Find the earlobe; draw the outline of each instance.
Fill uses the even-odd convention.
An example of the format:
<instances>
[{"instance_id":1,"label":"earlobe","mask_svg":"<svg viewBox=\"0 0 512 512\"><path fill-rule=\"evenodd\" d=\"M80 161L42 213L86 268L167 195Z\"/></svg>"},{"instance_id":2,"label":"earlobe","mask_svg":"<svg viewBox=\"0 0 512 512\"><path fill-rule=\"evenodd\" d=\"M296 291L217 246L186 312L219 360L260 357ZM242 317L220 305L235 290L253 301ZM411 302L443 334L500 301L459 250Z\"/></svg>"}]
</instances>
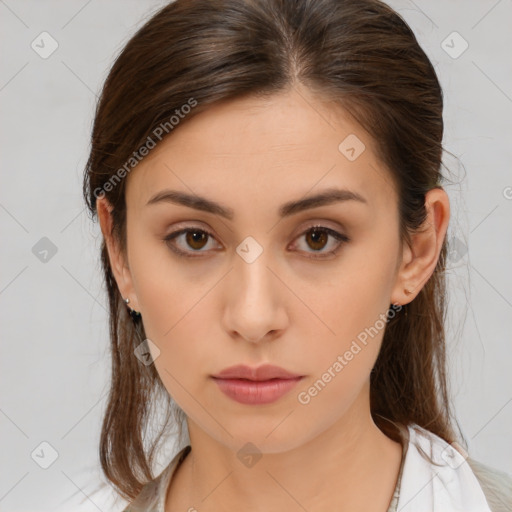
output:
<instances>
[{"instance_id":1,"label":"earlobe","mask_svg":"<svg viewBox=\"0 0 512 512\"><path fill-rule=\"evenodd\" d=\"M449 199L443 188L439 187L429 191L426 195L425 204L427 215L424 223L418 231L411 235L411 247L405 246L403 259L397 277L392 296L392 302L406 304L412 301L419 293L425 284L430 278L436 267L443 244L447 229L450 215Z\"/></svg>"},{"instance_id":2,"label":"earlobe","mask_svg":"<svg viewBox=\"0 0 512 512\"><path fill-rule=\"evenodd\" d=\"M102 233L105 240L112 272L116 281L120 293L123 299L129 298L130 304L134 304L133 308L138 309L136 305L136 298L133 287L130 271L117 241L112 233L112 217L111 213L113 208L105 197L97 198L97 207L98 217Z\"/></svg>"}]
</instances>

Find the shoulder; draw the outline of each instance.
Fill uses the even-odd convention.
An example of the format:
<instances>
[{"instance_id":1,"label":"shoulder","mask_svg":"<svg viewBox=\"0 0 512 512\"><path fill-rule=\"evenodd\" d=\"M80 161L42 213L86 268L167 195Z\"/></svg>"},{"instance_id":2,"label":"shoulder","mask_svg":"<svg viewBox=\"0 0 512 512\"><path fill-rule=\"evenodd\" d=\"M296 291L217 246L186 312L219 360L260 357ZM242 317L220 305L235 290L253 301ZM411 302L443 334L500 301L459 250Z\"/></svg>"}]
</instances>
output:
<instances>
[{"instance_id":1,"label":"shoulder","mask_svg":"<svg viewBox=\"0 0 512 512\"><path fill-rule=\"evenodd\" d=\"M487 501L491 512L512 512L512 476L473 459L465 454L465 460L479 483ZM442 449L442 457L445 461L450 455L449 449L452 448L446 442L434 434L416 425L413 429L421 436L427 436ZM451 455L456 454L453 449ZM455 464L455 469L459 464ZM462 458L459 462L463 462Z\"/></svg>"},{"instance_id":2,"label":"shoulder","mask_svg":"<svg viewBox=\"0 0 512 512\"><path fill-rule=\"evenodd\" d=\"M404 471L404 480L400 494L403 502L407 505L408 501L412 501L413 509L417 502L431 505L431 510L437 510L436 506L443 505L447 511L446 504L450 504L450 510L458 510L496 512L512 512L512 476L470 458L457 443L450 444L435 434L415 424L411 424L403 431L409 443Z\"/></svg>"},{"instance_id":3,"label":"shoulder","mask_svg":"<svg viewBox=\"0 0 512 512\"><path fill-rule=\"evenodd\" d=\"M493 468L468 457L467 461L481 486L492 512L510 512L512 509L512 477L506 473Z\"/></svg>"},{"instance_id":4,"label":"shoulder","mask_svg":"<svg viewBox=\"0 0 512 512\"><path fill-rule=\"evenodd\" d=\"M190 451L191 446L187 445L176 454L166 468L161 472L159 476L147 482L137 496L122 512L164 512L165 500L167 494L167 490L177 467L183 460Z\"/></svg>"}]
</instances>

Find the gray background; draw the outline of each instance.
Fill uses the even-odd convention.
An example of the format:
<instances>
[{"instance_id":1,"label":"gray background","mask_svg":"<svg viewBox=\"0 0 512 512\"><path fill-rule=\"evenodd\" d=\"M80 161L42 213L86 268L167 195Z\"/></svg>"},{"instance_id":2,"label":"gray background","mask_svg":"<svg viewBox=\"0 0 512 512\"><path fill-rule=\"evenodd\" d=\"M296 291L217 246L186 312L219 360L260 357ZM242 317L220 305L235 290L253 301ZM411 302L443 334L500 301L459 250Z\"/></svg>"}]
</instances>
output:
<instances>
[{"instance_id":1,"label":"gray background","mask_svg":"<svg viewBox=\"0 0 512 512\"><path fill-rule=\"evenodd\" d=\"M101 418L106 398L109 371L106 300L99 274L100 226L89 221L81 195L82 172L86 160L96 95L116 54L143 21L162 5L163 1L103 0L44 1L0 0L1 63L0 68L1 163L0 224L2 230L0 288L0 321L2 326L0 372L2 390L0 410L1 446L0 511L121 510L126 502L113 502L113 493L90 494L101 480L97 453ZM445 148L456 156L445 154L444 162L454 183L445 187L451 199L452 213L448 235L453 248L449 261L450 312L447 324L453 392L457 415L474 458L512 474L511 404L512 308L512 192L511 153L512 73L510 61L512 8L511 0L435 1L394 0L389 3L405 17L437 69L445 94ZM39 34L46 30L59 45L53 54L44 59L30 46L34 40L39 52L51 50L51 40ZM463 47L454 30L470 45L464 53L454 58ZM45 470L40 466L51 462L53 449L58 458ZM159 460L158 469L168 462L169 453Z\"/></svg>"}]
</instances>

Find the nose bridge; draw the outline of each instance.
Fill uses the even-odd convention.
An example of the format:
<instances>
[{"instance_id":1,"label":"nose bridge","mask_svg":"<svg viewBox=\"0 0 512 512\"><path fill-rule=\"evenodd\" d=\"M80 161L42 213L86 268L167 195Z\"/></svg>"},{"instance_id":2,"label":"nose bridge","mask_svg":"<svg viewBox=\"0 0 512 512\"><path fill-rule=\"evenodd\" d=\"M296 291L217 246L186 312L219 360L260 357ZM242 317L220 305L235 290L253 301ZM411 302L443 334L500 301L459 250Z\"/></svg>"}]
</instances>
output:
<instances>
[{"instance_id":1,"label":"nose bridge","mask_svg":"<svg viewBox=\"0 0 512 512\"><path fill-rule=\"evenodd\" d=\"M283 312L279 300L279 281L268 267L272 268L272 261L271 252L265 248L254 238L249 236L237 246L233 269L231 273L230 294L226 304L227 323L226 327L229 332L234 332L249 341L256 341L262 339L268 332L278 330L283 327Z\"/></svg>"},{"instance_id":2,"label":"nose bridge","mask_svg":"<svg viewBox=\"0 0 512 512\"><path fill-rule=\"evenodd\" d=\"M247 236L236 248L237 257L234 270L234 278L240 285L243 295L247 299L257 301L261 299L268 301L271 297L271 281L273 277L272 273L267 267L272 265L270 255L270 250L262 245L253 236ZM265 295L270 295L267 297L261 297Z\"/></svg>"}]
</instances>

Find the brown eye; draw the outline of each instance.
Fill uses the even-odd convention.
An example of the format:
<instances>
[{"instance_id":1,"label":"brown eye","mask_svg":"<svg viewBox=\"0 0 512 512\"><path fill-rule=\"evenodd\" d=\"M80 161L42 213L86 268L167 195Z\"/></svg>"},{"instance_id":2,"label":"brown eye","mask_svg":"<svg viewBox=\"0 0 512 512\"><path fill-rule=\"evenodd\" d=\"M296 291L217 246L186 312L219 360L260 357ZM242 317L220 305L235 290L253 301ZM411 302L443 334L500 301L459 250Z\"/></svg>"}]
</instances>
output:
<instances>
[{"instance_id":1,"label":"brown eye","mask_svg":"<svg viewBox=\"0 0 512 512\"><path fill-rule=\"evenodd\" d=\"M163 239L172 250L181 256L197 257L193 253L198 253L198 257L202 253L209 252L202 249L207 246L209 241L214 239L213 235L207 231L197 228L185 228L172 233Z\"/></svg>"},{"instance_id":2,"label":"brown eye","mask_svg":"<svg viewBox=\"0 0 512 512\"><path fill-rule=\"evenodd\" d=\"M343 243L350 241L349 237L329 228L322 226L314 226L303 232L299 239L305 236L306 248L302 251L312 255L308 258L321 258L334 256ZM205 249L211 240L215 240L215 237L208 231L198 228L186 228L174 232L167 236L163 240L174 252L181 256L188 257L199 257L203 253L210 252ZM331 246L331 250L324 250L325 248Z\"/></svg>"},{"instance_id":3,"label":"brown eye","mask_svg":"<svg viewBox=\"0 0 512 512\"><path fill-rule=\"evenodd\" d=\"M303 251L312 255L308 258L317 258L330 257L334 256L341 247L342 244L350 241L349 237L329 228L322 226L314 226L311 227L300 235L299 240L304 236L306 249ZM334 239L334 243L330 245L331 250L323 250L324 248L329 246L329 239Z\"/></svg>"}]
</instances>

